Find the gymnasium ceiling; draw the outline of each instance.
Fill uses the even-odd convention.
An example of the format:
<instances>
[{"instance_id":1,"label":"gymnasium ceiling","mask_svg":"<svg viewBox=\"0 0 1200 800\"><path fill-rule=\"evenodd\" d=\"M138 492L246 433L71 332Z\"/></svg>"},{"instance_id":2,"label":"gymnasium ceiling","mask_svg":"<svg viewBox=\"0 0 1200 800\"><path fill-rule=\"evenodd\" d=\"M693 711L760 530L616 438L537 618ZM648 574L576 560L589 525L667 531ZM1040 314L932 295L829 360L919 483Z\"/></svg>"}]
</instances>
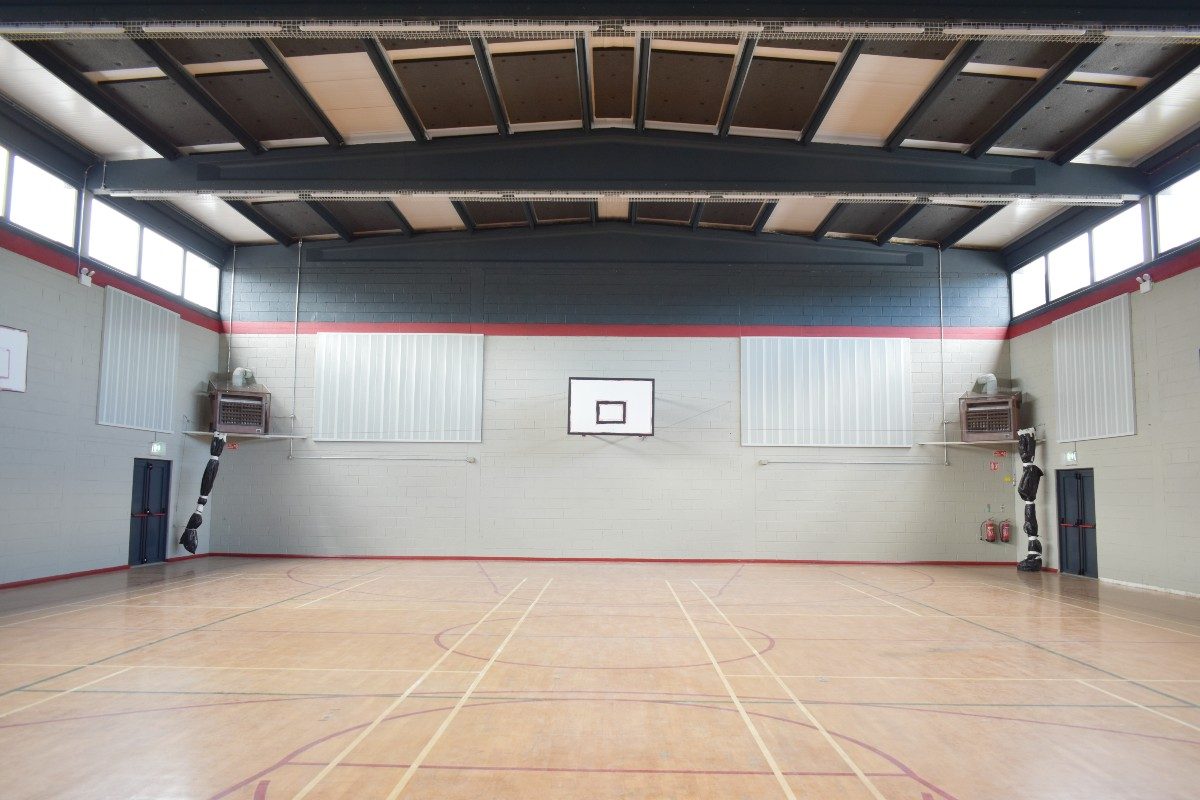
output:
<instances>
[{"instance_id":1,"label":"gymnasium ceiling","mask_svg":"<svg viewBox=\"0 0 1200 800\"><path fill-rule=\"evenodd\" d=\"M1004 249L1078 205L1117 205L1145 192L1149 167L1179 154L1200 126L1200 28L1099 23L832 22L823 20L515 20L197 21L101 19L48 23L0 12L0 94L104 163L87 176L93 190L179 213L230 243L285 241L623 221L688 228Z\"/></svg>"}]
</instances>

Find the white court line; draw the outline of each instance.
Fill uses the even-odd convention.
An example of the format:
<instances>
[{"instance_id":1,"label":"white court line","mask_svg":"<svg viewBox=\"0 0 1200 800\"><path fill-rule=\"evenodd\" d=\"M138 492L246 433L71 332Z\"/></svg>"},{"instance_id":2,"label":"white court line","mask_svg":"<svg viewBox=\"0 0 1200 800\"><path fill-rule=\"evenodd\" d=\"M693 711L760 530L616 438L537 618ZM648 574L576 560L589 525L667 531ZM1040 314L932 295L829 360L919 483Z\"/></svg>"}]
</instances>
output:
<instances>
[{"instance_id":1,"label":"white court line","mask_svg":"<svg viewBox=\"0 0 1200 800\"><path fill-rule=\"evenodd\" d=\"M329 594L312 599L295 607L296 609L303 608L326 599L330 598L348 591L351 591L359 587L381 579L384 576L378 576L333 592Z\"/></svg>"},{"instance_id":2,"label":"white court line","mask_svg":"<svg viewBox=\"0 0 1200 800\"><path fill-rule=\"evenodd\" d=\"M365 739L446 659L455 652L456 648L509 599L524 584L525 578L518 584L469 629L399 696L390 704L294 796L294 800L300 800L305 797Z\"/></svg>"},{"instance_id":3,"label":"white court line","mask_svg":"<svg viewBox=\"0 0 1200 800\"><path fill-rule=\"evenodd\" d=\"M0 719L16 713L50 701L65 695L128 671L131 667L127 667L107 674L98 678L41 699L23 706L0 713Z\"/></svg>"},{"instance_id":4,"label":"white court line","mask_svg":"<svg viewBox=\"0 0 1200 800\"><path fill-rule=\"evenodd\" d=\"M1077 679L1079 683L1129 704L1197 731L1200 731L1200 726L1198 726L1141 704L1092 684L1082 679Z\"/></svg>"},{"instance_id":5,"label":"white court line","mask_svg":"<svg viewBox=\"0 0 1200 800\"><path fill-rule=\"evenodd\" d=\"M550 578L522 615L512 627L507 635L483 667L423 748L412 761L394 788L387 796L386 800L394 800L402 793L425 759L448 728L458 713L514 636L517 630L552 583L554 578Z\"/></svg>"},{"instance_id":6,"label":"white court line","mask_svg":"<svg viewBox=\"0 0 1200 800\"><path fill-rule=\"evenodd\" d=\"M876 596L852 585L844 583L837 584L850 589L851 589L867 596L885 603L915 616L921 617L922 615L908 608L901 606L896 603L881 597Z\"/></svg>"},{"instance_id":7,"label":"white court line","mask_svg":"<svg viewBox=\"0 0 1200 800\"><path fill-rule=\"evenodd\" d=\"M1007 587L981 582L981 585L1014 593L1020 595L1087 611L1101 615L1194 637L1200 639L1200 634L1190 632L1164 626L1091 608L1038 594L1034 594ZM1169 621L1147 613L1146 616L1163 621ZM1176 624L1192 627L1200 627L1188 623L1180 622ZM968 617L973 615L963 614Z\"/></svg>"},{"instance_id":8,"label":"white court line","mask_svg":"<svg viewBox=\"0 0 1200 800\"><path fill-rule=\"evenodd\" d=\"M886 800L879 790L821 723L793 692L783 679L778 676L759 651L743 635L741 629L734 625L712 599L698 586L698 585L692 584L724 620L738 635L763 668L776 679L777 684L783 689L813 726L837 753L869 792L877 800Z\"/></svg>"},{"instance_id":9,"label":"white court line","mask_svg":"<svg viewBox=\"0 0 1200 800\"><path fill-rule=\"evenodd\" d=\"M956 677L854 675L808 674L789 674L770 676L756 674L730 674L729 677L746 678L758 678L775 677L792 679L848 680L924 681L993 682L1076 682L1082 679L1071 677ZM1173 679L1117 678L1088 678L1095 682L1134 683L1200 683L1200 679Z\"/></svg>"},{"instance_id":10,"label":"white court line","mask_svg":"<svg viewBox=\"0 0 1200 800\"><path fill-rule=\"evenodd\" d=\"M705 652L727 692L780 785L785 796L792 800L796 800L796 796L787 781L773 755L750 718L715 656L704 639L695 623L668 579L666 585L679 606Z\"/></svg>"},{"instance_id":11,"label":"white court line","mask_svg":"<svg viewBox=\"0 0 1200 800\"><path fill-rule=\"evenodd\" d=\"M66 611L62 611L51 614L0 624L0 628L4 628L40 620L79 612L90 609L120 605L127 602L148 597L182 588L189 589L223 580L227 580L236 576L228 575L202 581L185 586L174 586L140 595L126 597L107 603L88 605Z\"/></svg>"}]
</instances>

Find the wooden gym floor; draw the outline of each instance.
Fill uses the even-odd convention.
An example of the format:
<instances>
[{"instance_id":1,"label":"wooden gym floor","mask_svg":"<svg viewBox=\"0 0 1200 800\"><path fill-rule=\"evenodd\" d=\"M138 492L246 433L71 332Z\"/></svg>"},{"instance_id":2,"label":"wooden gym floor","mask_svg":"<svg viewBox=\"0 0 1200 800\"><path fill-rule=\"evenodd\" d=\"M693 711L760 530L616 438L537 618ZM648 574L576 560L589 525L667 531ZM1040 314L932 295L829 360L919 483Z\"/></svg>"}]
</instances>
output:
<instances>
[{"instance_id":1,"label":"wooden gym floor","mask_svg":"<svg viewBox=\"0 0 1200 800\"><path fill-rule=\"evenodd\" d=\"M1200 776L1200 600L1117 588L1045 574L1021 577L1013 568L243 559L211 558L0 591L0 793L6 798L724 798L937 799L1195 798Z\"/></svg>"}]
</instances>

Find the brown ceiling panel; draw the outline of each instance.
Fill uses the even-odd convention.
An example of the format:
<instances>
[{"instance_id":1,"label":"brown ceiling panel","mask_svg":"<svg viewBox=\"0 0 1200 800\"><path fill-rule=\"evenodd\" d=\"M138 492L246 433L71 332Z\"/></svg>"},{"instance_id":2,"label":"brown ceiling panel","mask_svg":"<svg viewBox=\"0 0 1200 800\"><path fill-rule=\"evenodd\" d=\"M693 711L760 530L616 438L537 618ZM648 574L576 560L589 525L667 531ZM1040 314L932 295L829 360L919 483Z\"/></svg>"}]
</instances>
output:
<instances>
[{"instance_id":1,"label":"brown ceiling panel","mask_svg":"<svg viewBox=\"0 0 1200 800\"><path fill-rule=\"evenodd\" d=\"M134 42L123 39L80 39L55 41L48 44L77 69L84 72L121 69L153 67L154 63Z\"/></svg>"},{"instance_id":2,"label":"brown ceiling panel","mask_svg":"<svg viewBox=\"0 0 1200 800\"><path fill-rule=\"evenodd\" d=\"M598 48L593 51L594 114L598 118L631 118L633 114L634 49L630 48Z\"/></svg>"},{"instance_id":3,"label":"brown ceiling panel","mask_svg":"<svg viewBox=\"0 0 1200 800\"><path fill-rule=\"evenodd\" d=\"M463 205L477 228L522 227L529 225L525 212L524 203L507 201L464 201Z\"/></svg>"},{"instance_id":4,"label":"brown ceiling panel","mask_svg":"<svg viewBox=\"0 0 1200 800\"><path fill-rule=\"evenodd\" d=\"M509 120L513 124L548 122L579 119L581 115L578 74L574 51L492 55L492 60L499 88Z\"/></svg>"},{"instance_id":5,"label":"brown ceiling panel","mask_svg":"<svg viewBox=\"0 0 1200 800\"><path fill-rule=\"evenodd\" d=\"M1063 42L990 40L983 43L971 59L971 63L1049 69L1071 50L1072 44Z\"/></svg>"},{"instance_id":6,"label":"brown ceiling panel","mask_svg":"<svg viewBox=\"0 0 1200 800\"><path fill-rule=\"evenodd\" d=\"M161 39L158 43L181 64L208 64L231 61L258 60L259 56L247 39Z\"/></svg>"},{"instance_id":7,"label":"brown ceiling panel","mask_svg":"<svg viewBox=\"0 0 1200 800\"><path fill-rule=\"evenodd\" d=\"M354 233L364 233L401 230L402 226L394 206L388 201L322 201L322 205L340 221L349 230Z\"/></svg>"},{"instance_id":8,"label":"brown ceiling panel","mask_svg":"<svg viewBox=\"0 0 1200 800\"><path fill-rule=\"evenodd\" d=\"M924 41L910 40L870 40L865 42L861 52L866 55L873 55L933 60L944 60L953 50L956 43L952 41L928 40Z\"/></svg>"},{"instance_id":9,"label":"brown ceiling panel","mask_svg":"<svg viewBox=\"0 0 1200 800\"><path fill-rule=\"evenodd\" d=\"M847 39L830 39L826 40L818 39L790 38L762 38L758 41L761 46L827 52L843 52L847 45Z\"/></svg>"},{"instance_id":10,"label":"brown ceiling panel","mask_svg":"<svg viewBox=\"0 0 1200 800\"><path fill-rule=\"evenodd\" d=\"M118 82L99 84L102 88L131 108L133 112L159 130L176 146L192 146L233 142L234 137L172 81L165 78Z\"/></svg>"},{"instance_id":11,"label":"brown ceiling panel","mask_svg":"<svg viewBox=\"0 0 1200 800\"><path fill-rule=\"evenodd\" d=\"M1027 114L997 143L1001 146L1045 151L1059 149L1135 91L1129 87L1100 86L1067 82L1058 86L1035 108Z\"/></svg>"},{"instance_id":12,"label":"brown ceiling panel","mask_svg":"<svg viewBox=\"0 0 1200 800\"><path fill-rule=\"evenodd\" d=\"M834 64L770 58L753 58L743 90L733 116L733 125L754 128L801 131L808 121L834 68Z\"/></svg>"},{"instance_id":13,"label":"brown ceiling panel","mask_svg":"<svg viewBox=\"0 0 1200 800\"><path fill-rule=\"evenodd\" d=\"M297 239L315 236L334 234L333 229L314 211L305 202L294 201L255 203L253 207L290 236Z\"/></svg>"},{"instance_id":14,"label":"brown ceiling panel","mask_svg":"<svg viewBox=\"0 0 1200 800\"><path fill-rule=\"evenodd\" d=\"M228 73L200 76L196 79L228 112L259 141L318 137L322 134L275 76L266 71L247 73Z\"/></svg>"},{"instance_id":15,"label":"brown ceiling panel","mask_svg":"<svg viewBox=\"0 0 1200 800\"><path fill-rule=\"evenodd\" d=\"M1160 72L1194 46L1183 44L1146 41L1111 40L1106 42L1099 48L1079 67L1079 71L1145 77L1152 77Z\"/></svg>"},{"instance_id":16,"label":"brown ceiling panel","mask_svg":"<svg viewBox=\"0 0 1200 800\"><path fill-rule=\"evenodd\" d=\"M471 57L401 61L393 65L425 128L431 130L496 125L475 58Z\"/></svg>"},{"instance_id":17,"label":"brown ceiling panel","mask_svg":"<svg viewBox=\"0 0 1200 800\"><path fill-rule=\"evenodd\" d=\"M703 227L731 228L741 230L748 230L753 227L764 204L756 202L737 203L733 202L706 202L702 209L699 224Z\"/></svg>"},{"instance_id":18,"label":"brown ceiling panel","mask_svg":"<svg viewBox=\"0 0 1200 800\"><path fill-rule=\"evenodd\" d=\"M649 202L637 201L636 220L640 222L654 222L689 225L696 204L688 202L655 201Z\"/></svg>"},{"instance_id":19,"label":"brown ceiling panel","mask_svg":"<svg viewBox=\"0 0 1200 800\"><path fill-rule=\"evenodd\" d=\"M348 53L365 52L365 46L361 38L298 38L285 37L272 40L284 56L289 57L341 54Z\"/></svg>"},{"instance_id":20,"label":"brown ceiling panel","mask_svg":"<svg viewBox=\"0 0 1200 800\"><path fill-rule=\"evenodd\" d=\"M539 224L548 223L571 222L582 222L591 220L592 204L586 201L536 201L532 203L536 220Z\"/></svg>"},{"instance_id":21,"label":"brown ceiling panel","mask_svg":"<svg viewBox=\"0 0 1200 800\"><path fill-rule=\"evenodd\" d=\"M920 118L909 134L912 139L970 144L984 133L1030 89L1034 82L1028 79L960 74Z\"/></svg>"},{"instance_id":22,"label":"brown ceiling panel","mask_svg":"<svg viewBox=\"0 0 1200 800\"><path fill-rule=\"evenodd\" d=\"M709 125L717 124L734 59L730 56L686 53L670 51L652 51L646 109L647 119L664 122Z\"/></svg>"},{"instance_id":23,"label":"brown ceiling panel","mask_svg":"<svg viewBox=\"0 0 1200 800\"><path fill-rule=\"evenodd\" d=\"M847 203L840 207L830 225L830 231L834 232L870 236L876 236L908 206L904 203Z\"/></svg>"},{"instance_id":24,"label":"brown ceiling panel","mask_svg":"<svg viewBox=\"0 0 1200 800\"><path fill-rule=\"evenodd\" d=\"M942 240L968 219L980 211L975 207L932 204L926 206L911 220L899 229L894 237L924 241L936 242Z\"/></svg>"},{"instance_id":25,"label":"brown ceiling panel","mask_svg":"<svg viewBox=\"0 0 1200 800\"><path fill-rule=\"evenodd\" d=\"M470 41L468 37L442 38L390 38L380 37L380 41L386 50L392 51L457 46L470 46Z\"/></svg>"}]
</instances>

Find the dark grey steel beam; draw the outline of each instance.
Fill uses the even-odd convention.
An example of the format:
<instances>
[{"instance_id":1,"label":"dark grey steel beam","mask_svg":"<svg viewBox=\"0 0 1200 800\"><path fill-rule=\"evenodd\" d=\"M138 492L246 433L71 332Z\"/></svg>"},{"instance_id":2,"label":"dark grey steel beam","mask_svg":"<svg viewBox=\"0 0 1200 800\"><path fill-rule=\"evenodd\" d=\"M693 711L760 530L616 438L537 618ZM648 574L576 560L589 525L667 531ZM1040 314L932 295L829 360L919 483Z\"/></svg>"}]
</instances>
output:
<instances>
[{"instance_id":1,"label":"dark grey steel beam","mask_svg":"<svg viewBox=\"0 0 1200 800\"><path fill-rule=\"evenodd\" d=\"M753 229L753 233L758 234L762 233L768 220L779 203L773 201L764 203L756 219Z\"/></svg>"},{"instance_id":2,"label":"dark grey steel beam","mask_svg":"<svg viewBox=\"0 0 1200 800\"><path fill-rule=\"evenodd\" d=\"M635 128L638 132L645 130L650 62L652 50L650 36L644 35L638 40L638 70L636 87L635 110Z\"/></svg>"},{"instance_id":3,"label":"dark grey steel beam","mask_svg":"<svg viewBox=\"0 0 1200 800\"><path fill-rule=\"evenodd\" d=\"M801 144L810 144L854 66L861 52L863 45L862 40L850 40L828 80L800 139Z\"/></svg>"},{"instance_id":4,"label":"dark grey steel beam","mask_svg":"<svg viewBox=\"0 0 1200 800\"><path fill-rule=\"evenodd\" d=\"M1079 164L1054 165L1044 160L999 156L972 159L957 153L906 148L890 153L880 148L825 144L797 147L791 141L709 137L674 132L560 131L483 141L478 137L438 140L436 148L407 142L343 147L285 148L257 156L240 153L197 154L175 161L152 159L111 162L90 177L93 188L120 192L201 191L221 195L241 191L286 192L351 191L393 194L408 191L458 193L473 191L662 191L865 194L1047 196L1097 196L1131 199L1145 194L1148 181L1139 169Z\"/></svg>"},{"instance_id":5,"label":"dark grey steel beam","mask_svg":"<svg viewBox=\"0 0 1200 800\"><path fill-rule=\"evenodd\" d=\"M844 204L837 202L810 235L812 240L820 242L829 231L832 223L838 214Z\"/></svg>"},{"instance_id":6,"label":"dark grey steel beam","mask_svg":"<svg viewBox=\"0 0 1200 800\"><path fill-rule=\"evenodd\" d=\"M728 136L732 121L745 84L754 54L758 38L757 34L747 34L739 58L734 74L733 82L728 99L722 110L718 126L718 135L722 137Z\"/></svg>"},{"instance_id":7,"label":"dark grey steel beam","mask_svg":"<svg viewBox=\"0 0 1200 800\"><path fill-rule=\"evenodd\" d=\"M124 104L85 77L46 43L34 41L16 41L14 45L98 109L107 115L164 158L177 159L183 154L164 134Z\"/></svg>"},{"instance_id":8,"label":"dark grey steel beam","mask_svg":"<svg viewBox=\"0 0 1200 800\"><path fill-rule=\"evenodd\" d=\"M695 203L690 220L690 226L692 230L697 230L699 227L704 208L704 203L700 202L701 203Z\"/></svg>"},{"instance_id":9,"label":"dark grey steel beam","mask_svg":"<svg viewBox=\"0 0 1200 800\"><path fill-rule=\"evenodd\" d=\"M588 63L587 40L581 35L575 42L575 53L581 105L582 126L585 131L591 131L593 126L592 91L592 83Z\"/></svg>"},{"instance_id":10,"label":"dark grey steel beam","mask_svg":"<svg viewBox=\"0 0 1200 800\"><path fill-rule=\"evenodd\" d=\"M173 81L211 116L250 153L259 154L266 152L266 148L209 93L186 68L165 50L158 41L147 39L134 39L134 43Z\"/></svg>"},{"instance_id":11,"label":"dark grey steel beam","mask_svg":"<svg viewBox=\"0 0 1200 800\"><path fill-rule=\"evenodd\" d=\"M403 213L394 203L388 201L387 206L396 219L398 227L404 236L412 236L414 233L412 226Z\"/></svg>"},{"instance_id":12,"label":"dark grey steel beam","mask_svg":"<svg viewBox=\"0 0 1200 800\"><path fill-rule=\"evenodd\" d=\"M960 42L935 79L926 89L889 136L884 146L888 150L894 150L902 144L918 121L941 95L954 81L977 51L982 43L978 40L965 40Z\"/></svg>"},{"instance_id":13,"label":"dark grey steel beam","mask_svg":"<svg viewBox=\"0 0 1200 800\"><path fill-rule=\"evenodd\" d=\"M1172 143L1139 165L1139 169L1144 172L1150 183L1150 192L1156 192L1178 179L1200 168L1200 127Z\"/></svg>"},{"instance_id":14,"label":"dark grey steel beam","mask_svg":"<svg viewBox=\"0 0 1200 800\"><path fill-rule=\"evenodd\" d=\"M289 246L295 242L293 238L255 208L251 203L241 200L228 200L228 205L277 242L285 246Z\"/></svg>"},{"instance_id":15,"label":"dark grey steel beam","mask_svg":"<svg viewBox=\"0 0 1200 800\"><path fill-rule=\"evenodd\" d=\"M979 211L966 220L939 242L940 246L944 248L953 246L993 216L1007 206L998 204L980 208Z\"/></svg>"},{"instance_id":16,"label":"dark grey steel beam","mask_svg":"<svg viewBox=\"0 0 1200 800\"><path fill-rule=\"evenodd\" d=\"M344 139L289 66L285 57L269 39L253 38L251 44L270 72L283 87L310 120L320 131L329 144L340 147L346 144Z\"/></svg>"},{"instance_id":17,"label":"dark grey steel beam","mask_svg":"<svg viewBox=\"0 0 1200 800\"><path fill-rule=\"evenodd\" d=\"M354 234L344 225L338 217L334 214L322 203L315 201L307 201L306 205L320 217L338 236L342 240L348 242L356 238Z\"/></svg>"},{"instance_id":18,"label":"dark grey steel beam","mask_svg":"<svg viewBox=\"0 0 1200 800\"><path fill-rule=\"evenodd\" d=\"M536 227L537 222L535 213L531 202L523 202L523 210L526 220L527 226L531 228Z\"/></svg>"},{"instance_id":19,"label":"dark grey steel beam","mask_svg":"<svg viewBox=\"0 0 1200 800\"><path fill-rule=\"evenodd\" d=\"M404 88L397 75L387 52L376 38L368 37L362 40L371 61L397 109L417 142L422 143L429 141L429 137Z\"/></svg>"},{"instance_id":20,"label":"dark grey steel beam","mask_svg":"<svg viewBox=\"0 0 1200 800\"><path fill-rule=\"evenodd\" d=\"M1100 47L1100 43L1088 42L1075 45L1063 58L1037 80L1021 99L971 145L967 154L975 159L982 156L1011 130L1024 116L1035 108L1045 97L1062 83L1093 53Z\"/></svg>"},{"instance_id":21,"label":"dark grey steel beam","mask_svg":"<svg viewBox=\"0 0 1200 800\"><path fill-rule=\"evenodd\" d=\"M482 35L471 35L470 39L476 62L480 72L485 92L501 137L508 137L510 133L509 124L506 112L497 84L491 58L486 45L486 41Z\"/></svg>"},{"instance_id":22,"label":"dark grey steel beam","mask_svg":"<svg viewBox=\"0 0 1200 800\"><path fill-rule=\"evenodd\" d=\"M900 229L914 218L926 207L926 204L916 203L911 203L879 233L876 239L876 244L881 245L887 243Z\"/></svg>"},{"instance_id":23,"label":"dark grey steel beam","mask_svg":"<svg viewBox=\"0 0 1200 800\"><path fill-rule=\"evenodd\" d=\"M476 229L475 223L469 212L461 201L451 201L452 206L460 218L468 232L474 233Z\"/></svg>"},{"instance_id":24,"label":"dark grey steel beam","mask_svg":"<svg viewBox=\"0 0 1200 800\"><path fill-rule=\"evenodd\" d=\"M1139 89L1086 130L1077 136L1057 151L1049 160L1059 164L1067 163L1079 155L1135 113L1160 96L1185 77L1200 67L1200 47L1193 46L1181 57Z\"/></svg>"}]
</instances>

